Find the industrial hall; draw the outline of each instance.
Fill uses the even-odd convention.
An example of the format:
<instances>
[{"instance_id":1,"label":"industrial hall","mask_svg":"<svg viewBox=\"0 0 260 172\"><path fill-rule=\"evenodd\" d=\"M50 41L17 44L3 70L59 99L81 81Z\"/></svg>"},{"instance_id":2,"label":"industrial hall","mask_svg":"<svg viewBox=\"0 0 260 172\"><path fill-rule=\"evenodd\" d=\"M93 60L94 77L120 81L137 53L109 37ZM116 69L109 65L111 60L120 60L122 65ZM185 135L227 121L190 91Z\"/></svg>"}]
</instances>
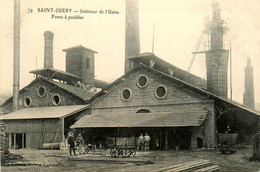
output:
<instances>
[{"instance_id":1,"label":"industrial hall","mask_svg":"<svg viewBox=\"0 0 260 172\"><path fill-rule=\"evenodd\" d=\"M209 27L205 29L205 33L209 35L208 49L203 52L206 59L207 79L201 78L171 64L158 57L153 53L140 53L138 6L136 0L126 0L125 53L125 74L111 83L95 79L95 56L97 52L81 45L62 50L66 53L66 72L53 68L53 33L49 31L44 32L45 45L44 50L44 68L31 71L36 77L31 83L19 91L18 106L12 102L15 95L1 105L1 109L4 114L0 116L0 120L6 125L6 132L8 136L9 149L33 148L38 149L46 149L55 147L66 148L66 139L68 132L81 133L86 143L90 143L99 147L107 147L109 137L132 137L137 138L141 134L148 133L151 138L150 149L163 149L190 150L198 148L216 148L218 144L217 133L226 133L227 127L231 127L229 132L238 133L238 142L244 142L258 131L260 112L254 110L254 93L248 90L253 90L253 71L249 59L245 72L245 77L249 79L244 96L245 103L242 105L227 98L228 92L228 63L230 56L229 50L224 47L223 37L226 30L221 17L221 11L218 4L213 4L212 13L212 20ZM16 105L18 110L12 111Z\"/></svg>"}]
</instances>

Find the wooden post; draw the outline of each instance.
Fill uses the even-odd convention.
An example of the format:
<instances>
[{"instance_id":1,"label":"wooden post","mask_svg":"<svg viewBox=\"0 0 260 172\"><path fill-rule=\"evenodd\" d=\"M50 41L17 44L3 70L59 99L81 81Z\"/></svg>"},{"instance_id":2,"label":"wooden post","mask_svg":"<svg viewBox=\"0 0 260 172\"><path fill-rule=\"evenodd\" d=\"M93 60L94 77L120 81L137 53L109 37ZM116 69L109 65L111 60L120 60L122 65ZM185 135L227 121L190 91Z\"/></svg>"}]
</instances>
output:
<instances>
[{"instance_id":1,"label":"wooden post","mask_svg":"<svg viewBox=\"0 0 260 172\"><path fill-rule=\"evenodd\" d=\"M168 147L168 131L166 129L165 134L165 148L167 151Z\"/></svg>"},{"instance_id":2,"label":"wooden post","mask_svg":"<svg viewBox=\"0 0 260 172\"><path fill-rule=\"evenodd\" d=\"M22 149L25 148L24 145L24 133L22 133Z\"/></svg>"},{"instance_id":3,"label":"wooden post","mask_svg":"<svg viewBox=\"0 0 260 172\"><path fill-rule=\"evenodd\" d=\"M9 149L12 149L12 135L13 134L9 133Z\"/></svg>"},{"instance_id":4,"label":"wooden post","mask_svg":"<svg viewBox=\"0 0 260 172\"><path fill-rule=\"evenodd\" d=\"M14 149L16 149L16 133L14 133Z\"/></svg>"},{"instance_id":5,"label":"wooden post","mask_svg":"<svg viewBox=\"0 0 260 172\"><path fill-rule=\"evenodd\" d=\"M65 136L64 129L64 118L61 118L61 124L62 122L61 126L62 138L62 140L63 144L65 141L65 140L64 136L65 138L64 134Z\"/></svg>"}]
</instances>

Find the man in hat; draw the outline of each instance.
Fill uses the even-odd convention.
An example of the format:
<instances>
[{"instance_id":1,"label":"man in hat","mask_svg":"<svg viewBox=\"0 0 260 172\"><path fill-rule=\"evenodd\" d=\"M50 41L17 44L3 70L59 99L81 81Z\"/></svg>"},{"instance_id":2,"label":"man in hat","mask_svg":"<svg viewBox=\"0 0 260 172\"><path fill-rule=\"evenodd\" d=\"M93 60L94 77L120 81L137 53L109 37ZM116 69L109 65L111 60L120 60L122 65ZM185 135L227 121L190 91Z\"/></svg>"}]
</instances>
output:
<instances>
[{"instance_id":1,"label":"man in hat","mask_svg":"<svg viewBox=\"0 0 260 172\"><path fill-rule=\"evenodd\" d=\"M84 140L82 136L81 137L81 133L79 133L77 139L76 137L76 141L78 148L79 154L84 154Z\"/></svg>"},{"instance_id":2,"label":"man in hat","mask_svg":"<svg viewBox=\"0 0 260 172\"><path fill-rule=\"evenodd\" d=\"M71 132L69 137L68 138L69 150L71 157L72 155L72 150L74 154L76 156L77 156L75 152L75 139L74 134L75 133Z\"/></svg>"}]
</instances>

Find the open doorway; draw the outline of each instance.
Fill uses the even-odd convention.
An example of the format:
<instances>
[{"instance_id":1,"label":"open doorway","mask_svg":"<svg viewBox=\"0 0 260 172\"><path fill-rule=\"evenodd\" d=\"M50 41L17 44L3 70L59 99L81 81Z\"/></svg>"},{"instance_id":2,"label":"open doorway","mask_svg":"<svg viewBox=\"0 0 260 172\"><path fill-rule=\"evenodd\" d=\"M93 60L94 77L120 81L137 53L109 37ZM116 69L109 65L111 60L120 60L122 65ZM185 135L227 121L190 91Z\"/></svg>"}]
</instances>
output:
<instances>
[{"instance_id":1,"label":"open doorway","mask_svg":"<svg viewBox=\"0 0 260 172\"><path fill-rule=\"evenodd\" d=\"M26 148L26 134L24 133L10 133L9 136L9 147L12 149L21 149Z\"/></svg>"}]
</instances>

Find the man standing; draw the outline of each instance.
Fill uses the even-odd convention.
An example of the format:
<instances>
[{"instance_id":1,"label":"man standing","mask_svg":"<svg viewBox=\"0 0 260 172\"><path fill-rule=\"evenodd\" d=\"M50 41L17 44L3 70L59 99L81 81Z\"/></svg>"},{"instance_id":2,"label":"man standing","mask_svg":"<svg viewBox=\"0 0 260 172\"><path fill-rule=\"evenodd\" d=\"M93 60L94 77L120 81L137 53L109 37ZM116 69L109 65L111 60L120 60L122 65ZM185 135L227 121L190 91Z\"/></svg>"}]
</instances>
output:
<instances>
[{"instance_id":1,"label":"man standing","mask_svg":"<svg viewBox=\"0 0 260 172\"><path fill-rule=\"evenodd\" d=\"M143 150L144 146L144 138L142 133L141 133L138 139L138 146L137 150Z\"/></svg>"},{"instance_id":2,"label":"man standing","mask_svg":"<svg viewBox=\"0 0 260 172\"><path fill-rule=\"evenodd\" d=\"M84 140L82 136L81 137L81 133L79 133L77 139L76 137L76 142L78 146L79 152L79 154L84 154Z\"/></svg>"},{"instance_id":3,"label":"man standing","mask_svg":"<svg viewBox=\"0 0 260 172\"><path fill-rule=\"evenodd\" d=\"M75 141L74 134L72 131L69 137L68 138L69 150L71 157L72 155L72 150L74 154L76 156L77 156L75 152Z\"/></svg>"},{"instance_id":4,"label":"man standing","mask_svg":"<svg viewBox=\"0 0 260 172\"><path fill-rule=\"evenodd\" d=\"M144 147L145 150L149 150L149 145L150 137L147 132L144 137L144 145L145 149Z\"/></svg>"}]
</instances>

